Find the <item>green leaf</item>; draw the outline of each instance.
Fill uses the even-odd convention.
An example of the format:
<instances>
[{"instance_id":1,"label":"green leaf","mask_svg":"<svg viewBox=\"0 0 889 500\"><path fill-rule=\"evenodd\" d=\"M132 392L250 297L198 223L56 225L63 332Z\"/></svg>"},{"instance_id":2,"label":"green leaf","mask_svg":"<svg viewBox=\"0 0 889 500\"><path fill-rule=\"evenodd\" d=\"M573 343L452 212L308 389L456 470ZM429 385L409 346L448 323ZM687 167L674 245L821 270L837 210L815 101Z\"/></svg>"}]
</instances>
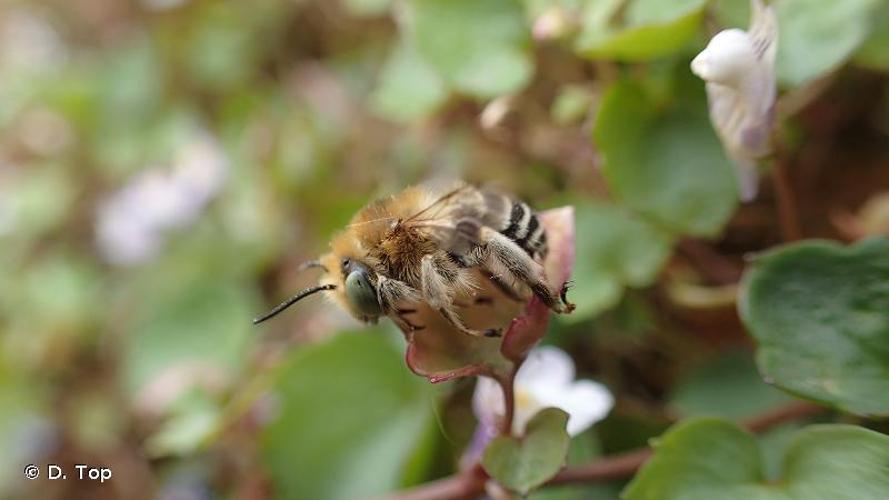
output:
<instances>
[{"instance_id":1,"label":"green leaf","mask_svg":"<svg viewBox=\"0 0 889 500\"><path fill-rule=\"evenodd\" d=\"M604 2L595 2L588 8L583 29L576 42L576 49L586 57L601 59L613 59L623 61L645 61L659 58L675 53L684 47L696 34L701 21L706 0L682 0L676 1L648 0L638 0L630 2L626 8L621 25L615 27L612 22L615 17L619 17L624 2L617 0L611 0Z\"/></svg>"},{"instance_id":2,"label":"green leaf","mask_svg":"<svg viewBox=\"0 0 889 500\"><path fill-rule=\"evenodd\" d=\"M619 206L601 203L583 203L575 205L577 217L577 238L576 262L573 275L575 283L571 293L572 301L578 305L574 313L561 319L571 322L581 321L612 307L620 300L625 286L644 287L652 283L669 256L671 247L671 236L641 220Z\"/></svg>"},{"instance_id":3,"label":"green leaf","mask_svg":"<svg viewBox=\"0 0 889 500\"><path fill-rule=\"evenodd\" d=\"M392 0L345 0L344 5L352 14L359 16L377 16L385 14L389 11Z\"/></svg>"},{"instance_id":4,"label":"green leaf","mask_svg":"<svg viewBox=\"0 0 889 500\"><path fill-rule=\"evenodd\" d=\"M145 440L145 450L151 457L162 457L168 455L185 455L193 452L199 448L218 426L220 419L220 411L216 402L202 390L194 389L180 397L172 406L169 417L158 430Z\"/></svg>"},{"instance_id":5,"label":"green leaf","mask_svg":"<svg viewBox=\"0 0 889 500\"><path fill-rule=\"evenodd\" d=\"M265 429L262 436L263 453L279 498L292 499L349 499L375 496L397 488L403 470L412 451L424 432L430 414L431 386L422 379L409 373L400 354L380 332L364 331L359 334L341 334L326 342L304 348L293 355L280 370L275 386L280 400L280 411L276 420Z\"/></svg>"},{"instance_id":6,"label":"green leaf","mask_svg":"<svg viewBox=\"0 0 889 500\"><path fill-rule=\"evenodd\" d=\"M863 415L889 414L889 236L865 241L849 247L827 242L804 242L773 251L758 259L745 275L739 308L742 319L758 345L757 362L763 375L780 387L796 394Z\"/></svg>"},{"instance_id":7,"label":"green leaf","mask_svg":"<svg viewBox=\"0 0 889 500\"><path fill-rule=\"evenodd\" d=\"M399 122L406 122L423 118L431 114L442 105L448 95L447 88L435 70L418 52L410 40L402 39L394 48L383 68L378 86L371 97L373 109L383 117Z\"/></svg>"},{"instance_id":8,"label":"green leaf","mask_svg":"<svg viewBox=\"0 0 889 500\"><path fill-rule=\"evenodd\" d=\"M731 166L709 122L704 96L699 85L690 101L660 109L640 86L628 81L620 81L606 92L595 124L594 139L604 158L603 174L612 190L625 204L675 233L703 236L716 236L732 214L737 204L735 181Z\"/></svg>"},{"instance_id":9,"label":"green leaf","mask_svg":"<svg viewBox=\"0 0 889 500\"><path fill-rule=\"evenodd\" d=\"M866 38L869 32L871 19L875 15L876 0L780 0L776 5L779 28L776 69L779 82L791 86L803 85L843 64Z\"/></svg>"},{"instance_id":10,"label":"green leaf","mask_svg":"<svg viewBox=\"0 0 889 500\"><path fill-rule=\"evenodd\" d=\"M622 484L615 482L604 482L597 484L593 483L583 484L551 485L535 490L528 495L527 500L613 500L617 499L622 488ZM579 466L589 463L602 456L601 445L596 428L591 428L571 438L567 460L567 466Z\"/></svg>"},{"instance_id":11,"label":"green leaf","mask_svg":"<svg viewBox=\"0 0 889 500\"><path fill-rule=\"evenodd\" d=\"M12 353L3 348L0 352L3 356L0 360L0 442L4 443L4 449L0 456L0 497L14 497L13 492L17 491L21 485L21 469L27 460L34 457L35 449L35 437L39 437L41 431L45 432L49 430L49 419L43 415L49 409L45 387L45 378L30 377L6 364L6 360L12 358Z\"/></svg>"},{"instance_id":12,"label":"green leaf","mask_svg":"<svg viewBox=\"0 0 889 500\"><path fill-rule=\"evenodd\" d=\"M195 23L187 33L183 48L178 49L184 59L184 65L188 75L198 84L213 91L230 91L248 80L255 65L255 59L259 56L260 39L257 35L261 32L268 37L270 30L259 30L258 6L253 11L224 4L204 4L194 17Z\"/></svg>"},{"instance_id":13,"label":"green leaf","mask_svg":"<svg viewBox=\"0 0 889 500\"><path fill-rule=\"evenodd\" d=\"M860 47L854 56L854 62L859 65L874 69L885 71L889 71L889 1L882 1L875 14L871 19L871 24L870 35L867 39Z\"/></svg>"},{"instance_id":14,"label":"green leaf","mask_svg":"<svg viewBox=\"0 0 889 500\"><path fill-rule=\"evenodd\" d=\"M885 40L885 26L889 4L879 0L855 0L843 1L821 0L775 0L775 5L779 28L776 69L779 82L787 86L798 86L803 85L840 66L855 52L856 63L879 68L889 64ZM715 5L716 20L725 28L733 27L746 30L749 23L750 10L748 0L718 0ZM869 32L873 36L862 45Z\"/></svg>"},{"instance_id":15,"label":"green leaf","mask_svg":"<svg viewBox=\"0 0 889 500\"><path fill-rule=\"evenodd\" d=\"M671 403L683 416L695 416L700 415L719 416L739 420L750 417L789 402L791 397L763 382L757 371L753 358L747 351L730 351L693 370L677 384L676 390L671 397Z\"/></svg>"},{"instance_id":16,"label":"green leaf","mask_svg":"<svg viewBox=\"0 0 889 500\"><path fill-rule=\"evenodd\" d=\"M255 312L252 302L240 286L233 283L206 278L203 282L188 285L185 289L164 297L156 296L165 293L154 289L152 296L141 297L152 305L130 334L125 352L126 381L129 391L137 393L168 370L188 367L218 373L226 379L235 373L245 359L244 350L253 333L249 319Z\"/></svg>"},{"instance_id":17,"label":"green leaf","mask_svg":"<svg viewBox=\"0 0 889 500\"><path fill-rule=\"evenodd\" d=\"M588 114L593 102L593 96L590 89L577 85L567 85L560 90L553 103L550 110L551 115L554 121L561 125L568 125L577 123L584 119Z\"/></svg>"},{"instance_id":18,"label":"green leaf","mask_svg":"<svg viewBox=\"0 0 889 500\"><path fill-rule=\"evenodd\" d=\"M625 500L709 500L717 498L723 500L882 500L889 489L889 437L863 428L845 425L821 425L811 426L797 433L785 453L781 479L769 482L764 475L760 449L755 438L735 424L718 419L703 418L683 422L675 426L655 443L655 454L622 493Z\"/></svg>"},{"instance_id":19,"label":"green leaf","mask_svg":"<svg viewBox=\"0 0 889 500\"><path fill-rule=\"evenodd\" d=\"M490 98L517 91L527 84L533 72L533 65L529 52L529 35L521 4L512 0L410 0L409 29L421 54L455 89L475 97Z\"/></svg>"},{"instance_id":20,"label":"green leaf","mask_svg":"<svg viewBox=\"0 0 889 500\"><path fill-rule=\"evenodd\" d=\"M569 447L570 439L566 429L568 414L558 408L545 408L539 412L528 422L524 436L520 438L501 436L491 441L483 455L482 464L487 473L504 487L525 494L554 476L564 465Z\"/></svg>"}]
</instances>

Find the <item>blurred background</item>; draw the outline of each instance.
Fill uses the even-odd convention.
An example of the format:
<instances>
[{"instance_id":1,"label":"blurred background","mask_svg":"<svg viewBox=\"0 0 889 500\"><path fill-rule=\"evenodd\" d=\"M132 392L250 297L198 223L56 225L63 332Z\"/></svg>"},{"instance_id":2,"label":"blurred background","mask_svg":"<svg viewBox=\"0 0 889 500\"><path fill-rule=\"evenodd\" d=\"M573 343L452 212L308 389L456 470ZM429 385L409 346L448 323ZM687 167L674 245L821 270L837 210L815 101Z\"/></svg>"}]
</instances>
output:
<instances>
[{"instance_id":1,"label":"blurred background","mask_svg":"<svg viewBox=\"0 0 889 500\"><path fill-rule=\"evenodd\" d=\"M849 241L889 231L889 8L886 1L785 0L776 2L781 23L778 182L766 173L756 202L738 206L733 174L707 119L703 83L688 72L688 62L720 28L747 25L747 1L569 0L253 0L0 0L0 498L248 498L361 498L414 485L453 472L474 427L471 379L434 387L408 371L402 359L403 341L391 323L366 328L322 300L308 301L258 328L250 319L316 278L296 266L324 251L331 236L366 202L419 182L456 179L499 186L541 209L571 204L578 210L575 315L554 321L545 341L571 352L581 375L604 382L618 398L610 417L573 441L572 462L642 446L680 417L709 412L742 419L788 399L757 376L749 344L735 313L736 284L747 256L799 235ZM603 99L616 84L642 88L653 123L641 133L627 132L621 106L606 112ZM110 466L112 482L26 480L20 471L26 463ZM547 498L615 498L621 484L556 489ZM781 427L763 439L779 443L789 432Z\"/></svg>"}]
</instances>

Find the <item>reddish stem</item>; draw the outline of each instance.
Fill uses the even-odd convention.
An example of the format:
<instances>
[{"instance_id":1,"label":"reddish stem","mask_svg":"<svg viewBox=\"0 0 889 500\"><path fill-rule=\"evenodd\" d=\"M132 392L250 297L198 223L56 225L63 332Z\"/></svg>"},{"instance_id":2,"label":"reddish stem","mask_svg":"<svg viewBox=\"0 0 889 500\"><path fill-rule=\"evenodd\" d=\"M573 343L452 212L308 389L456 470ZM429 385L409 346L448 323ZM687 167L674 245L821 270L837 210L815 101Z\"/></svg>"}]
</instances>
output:
<instances>
[{"instance_id":1,"label":"reddish stem","mask_svg":"<svg viewBox=\"0 0 889 500\"><path fill-rule=\"evenodd\" d=\"M654 452L649 448L642 448L621 454L607 457L589 464L571 468L566 468L549 481L548 484L557 484L626 478L633 476ZM825 412L823 407L804 402L796 402L788 405L771 410L745 421L741 424L752 433L761 432L784 423Z\"/></svg>"},{"instance_id":2,"label":"reddish stem","mask_svg":"<svg viewBox=\"0 0 889 500\"><path fill-rule=\"evenodd\" d=\"M715 251L704 242L692 239L682 239L678 245L678 250L694 263L696 270L710 281L718 285L734 284L738 282L743 270L739 265Z\"/></svg>"},{"instance_id":3,"label":"reddish stem","mask_svg":"<svg viewBox=\"0 0 889 500\"><path fill-rule=\"evenodd\" d=\"M477 465L459 474L447 477L421 485L415 488L384 497L380 500L452 500L473 498L483 491L487 476L478 464Z\"/></svg>"},{"instance_id":4,"label":"reddish stem","mask_svg":"<svg viewBox=\"0 0 889 500\"><path fill-rule=\"evenodd\" d=\"M765 412L745 421L743 426L751 432L756 433L762 432L781 424L803 418L820 414L826 411L824 407L810 403L799 401Z\"/></svg>"},{"instance_id":5,"label":"reddish stem","mask_svg":"<svg viewBox=\"0 0 889 500\"><path fill-rule=\"evenodd\" d=\"M802 233L800 223L797 215L795 198L787 169L784 163L781 159L777 159L773 164L771 176L774 186L780 224L783 240L786 242L792 242L802 239Z\"/></svg>"},{"instance_id":6,"label":"reddish stem","mask_svg":"<svg viewBox=\"0 0 889 500\"><path fill-rule=\"evenodd\" d=\"M522 361L518 361L508 375L498 377L497 380L503 392L505 410L500 429L501 435L512 435L512 428L515 412L515 400L514 381L519 367Z\"/></svg>"}]
</instances>

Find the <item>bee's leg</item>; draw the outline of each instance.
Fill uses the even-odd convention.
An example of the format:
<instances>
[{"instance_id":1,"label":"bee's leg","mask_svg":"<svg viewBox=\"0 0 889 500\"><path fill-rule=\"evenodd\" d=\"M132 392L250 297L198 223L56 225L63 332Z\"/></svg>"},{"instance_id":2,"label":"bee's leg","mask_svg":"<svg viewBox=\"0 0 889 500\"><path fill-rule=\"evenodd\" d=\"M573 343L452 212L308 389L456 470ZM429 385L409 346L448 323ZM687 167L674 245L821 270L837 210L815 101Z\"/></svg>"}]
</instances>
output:
<instances>
[{"instance_id":1,"label":"bee's leg","mask_svg":"<svg viewBox=\"0 0 889 500\"><path fill-rule=\"evenodd\" d=\"M386 276L378 276L377 291L380 304L382 310L387 313L394 311L398 303L416 303L421 297L419 291L407 284L399 280L385 277Z\"/></svg>"},{"instance_id":2,"label":"bee's leg","mask_svg":"<svg viewBox=\"0 0 889 500\"><path fill-rule=\"evenodd\" d=\"M377 285L378 296L382 310L394 320L401 330L412 332L422 330L426 326L414 324L405 317L417 311L416 310L397 306L397 304L417 302L420 298L419 292L405 283L398 280L380 276Z\"/></svg>"},{"instance_id":3,"label":"bee's leg","mask_svg":"<svg viewBox=\"0 0 889 500\"><path fill-rule=\"evenodd\" d=\"M474 300L474 304L477 305L483 305L490 306L494 305L494 300L492 297L486 296L477 296Z\"/></svg>"},{"instance_id":4,"label":"bee's leg","mask_svg":"<svg viewBox=\"0 0 889 500\"><path fill-rule=\"evenodd\" d=\"M481 305L490 306L494 304L493 298L488 296L478 296L473 299L472 304L462 301L452 300L453 305L459 308L467 308L473 305Z\"/></svg>"},{"instance_id":5,"label":"bee's leg","mask_svg":"<svg viewBox=\"0 0 889 500\"><path fill-rule=\"evenodd\" d=\"M535 261L520 247L512 240L500 233L488 227L483 227L480 233L480 239L484 247L492 268L502 268L508 271L519 280L527 284L533 293L541 299L548 308L559 313L569 313L574 310L574 304L561 300L560 294L552 291L546 281L543 267Z\"/></svg>"},{"instance_id":6,"label":"bee's leg","mask_svg":"<svg viewBox=\"0 0 889 500\"><path fill-rule=\"evenodd\" d=\"M464 333L475 336L499 336L499 330L494 329L483 331L471 329L465 326L459 316L455 313L450 290L454 288L460 278L457 272L442 265L441 260L437 260L434 255L425 255L421 263L421 291L424 299L432 308L437 310L453 327Z\"/></svg>"},{"instance_id":7,"label":"bee's leg","mask_svg":"<svg viewBox=\"0 0 889 500\"><path fill-rule=\"evenodd\" d=\"M525 300L512 286L508 284L498 275L486 270L485 272L487 275L490 282L504 295L511 300L518 302L524 302Z\"/></svg>"},{"instance_id":8,"label":"bee's leg","mask_svg":"<svg viewBox=\"0 0 889 500\"><path fill-rule=\"evenodd\" d=\"M416 312L416 310L410 309L398 309L390 316L396 324L402 331L409 332L416 332L426 329L425 325L417 325L410 321L406 316L409 314Z\"/></svg>"}]
</instances>

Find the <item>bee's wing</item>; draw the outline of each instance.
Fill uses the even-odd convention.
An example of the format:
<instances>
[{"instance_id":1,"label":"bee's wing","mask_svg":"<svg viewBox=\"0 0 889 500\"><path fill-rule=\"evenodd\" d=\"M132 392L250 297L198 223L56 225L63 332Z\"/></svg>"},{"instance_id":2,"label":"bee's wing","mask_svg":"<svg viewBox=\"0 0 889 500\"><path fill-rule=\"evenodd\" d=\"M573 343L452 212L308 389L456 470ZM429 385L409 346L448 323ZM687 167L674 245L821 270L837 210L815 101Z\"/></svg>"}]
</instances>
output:
<instances>
[{"instance_id":1,"label":"bee's wing","mask_svg":"<svg viewBox=\"0 0 889 500\"><path fill-rule=\"evenodd\" d=\"M412 216L402 222L405 229L422 232L426 236L436 241L444 249L461 253L467 251L478 244L478 234L483 223L479 215L482 210L483 198L480 192L470 185L462 184L444 194Z\"/></svg>"},{"instance_id":2,"label":"bee's wing","mask_svg":"<svg viewBox=\"0 0 889 500\"><path fill-rule=\"evenodd\" d=\"M403 223L412 223L440 219L446 216L457 203L460 199L462 195L471 191L472 187L467 184L460 184L459 186L447 192L425 207L403 221Z\"/></svg>"}]
</instances>

